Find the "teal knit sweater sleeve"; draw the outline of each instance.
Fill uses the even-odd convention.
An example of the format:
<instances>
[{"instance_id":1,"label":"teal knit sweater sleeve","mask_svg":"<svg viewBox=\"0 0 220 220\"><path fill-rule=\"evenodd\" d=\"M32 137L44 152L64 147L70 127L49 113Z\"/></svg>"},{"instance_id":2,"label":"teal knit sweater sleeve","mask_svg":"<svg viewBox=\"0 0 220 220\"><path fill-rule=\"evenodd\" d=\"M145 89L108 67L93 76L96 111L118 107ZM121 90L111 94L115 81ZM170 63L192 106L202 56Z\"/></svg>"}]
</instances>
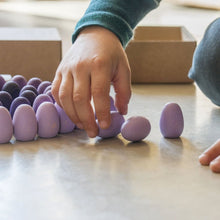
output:
<instances>
[{"instance_id":1,"label":"teal knit sweater sleeve","mask_svg":"<svg viewBox=\"0 0 220 220\"><path fill-rule=\"evenodd\" d=\"M91 0L90 4L84 15L78 22L75 28L75 30L72 36L72 42L74 42L77 36L82 29L88 26L98 25L108 29L117 35L121 42L124 48L127 44L131 38L133 34L133 30L138 23L146 14L159 5L160 0Z\"/></svg>"}]
</instances>

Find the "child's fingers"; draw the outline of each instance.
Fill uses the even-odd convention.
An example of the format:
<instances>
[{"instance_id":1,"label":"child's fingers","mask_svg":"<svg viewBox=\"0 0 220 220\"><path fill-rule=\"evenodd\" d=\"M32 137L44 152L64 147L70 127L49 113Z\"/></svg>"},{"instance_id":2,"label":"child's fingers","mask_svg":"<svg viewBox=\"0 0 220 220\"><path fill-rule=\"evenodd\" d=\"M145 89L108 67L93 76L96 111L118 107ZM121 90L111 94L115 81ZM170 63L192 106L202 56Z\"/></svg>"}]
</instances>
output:
<instances>
[{"instance_id":1,"label":"child's fingers","mask_svg":"<svg viewBox=\"0 0 220 220\"><path fill-rule=\"evenodd\" d=\"M97 63L96 62L96 66L94 66L93 71L91 74L91 89L95 110L97 119L98 119L100 127L104 129L108 128L109 127L111 122L110 111L110 100L109 96L110 88L111 79L110 81L111 73L112 69L105 63L101 61Z\"/></svg>"},{"instance_id":2,"label":"child's fingers","mask_svg":"<svg viewBox=\"0 0 220 220\"><path fill-rule=\"evenodd\" d=\"M74 74L74 86L73 99L75 108L78 116L83 127L86 131L89 137L93 137L97 136L98 132L98 127L95 121L94 113L90 102L91 96L91 92L90 85L91 87L90 80L90 75L84 71L82 73L82 70L77 70L77 73Z\"/></svg>"},{"instance_id":3,"label":"child's fingers","mask_svg":"<svg viewBox=\"0 0 220 220\"><path fill-rule=\"evenodd\" d=\"M52 90L51 90L53 97L57 103L57 104L61 106L61 104L59 100L59 90L62 79L62 75L58 73L57 73L52 83Z\"/></svg>"},{"instance_id":4,"label":"child's fingers","mask_svg":"<svg viewBox=\"0 0 220 220\"><path fill-rule=\"evenodd\" d=\"M113 82L115 91L116 93L115 105L120 113L123 114L127 114L127 110L129 101L131 96L131 83L130 74L131 76L130 70L128 65L120 65L118 70L118 74Z\"/></svg>"},{"instance_id":5,"label":"child's fingers","mask_svg":"<svg viewBox=\"0 0 220 220\"><path fill-rule=\"evenodd\" d=\"M211 161L212 161L217 157L220 155L220 140L218 140L218 141L213 144L213 145L200 155L199 160L202 165L209 165Z\"/></svg>"},{"instance_id":6,"label":"child's fingers","mask_svg":"<svg viewBox=\"0 0 220 220\"><path fill-rule=\"evenodd\" d=\"M59 101L61 105L65 112L69 117L75 124L80 124L80 121L75 109L73 101L73 80L72 74L69 72L70 73L63 74L62 81L60 85L59 92Z\"/></svg>"},{"instance_id":7,"label":"child's fingers","mask_svg":"<svg viewBox=\"0 0 220 220\"><path fill-rule=\"evenodd\" d=\"M220 156L219 156L213 160L210 164L210 167L213 172L219 173L220 171Z\"/></svg>"}]
</instances>

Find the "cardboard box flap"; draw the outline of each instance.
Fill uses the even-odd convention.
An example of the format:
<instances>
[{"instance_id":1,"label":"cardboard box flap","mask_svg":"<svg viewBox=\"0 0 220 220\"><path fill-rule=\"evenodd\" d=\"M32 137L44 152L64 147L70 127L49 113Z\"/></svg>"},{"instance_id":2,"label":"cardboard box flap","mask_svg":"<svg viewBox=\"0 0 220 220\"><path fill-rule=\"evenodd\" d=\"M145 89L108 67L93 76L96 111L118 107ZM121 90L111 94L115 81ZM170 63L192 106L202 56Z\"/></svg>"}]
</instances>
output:
<instances>
[{"instance_id":1,"label":"cardboard box flap","mask_svg":"<svg viewBox=\"0 0 220 220\"><path fill-rule=\"evenodd\" d=\"M157 41L177 41L175 42L181 41L179 42L186 41L195 41L195 40L191 34L187 31L185 27L179 27L173 26L175 27L170 27L162 26L164 27L156 26L147 26L149 27L142 26L138 26L135 30L133 41L139 42L144 41L142 42Z\"/></svg>"}]
</instances>

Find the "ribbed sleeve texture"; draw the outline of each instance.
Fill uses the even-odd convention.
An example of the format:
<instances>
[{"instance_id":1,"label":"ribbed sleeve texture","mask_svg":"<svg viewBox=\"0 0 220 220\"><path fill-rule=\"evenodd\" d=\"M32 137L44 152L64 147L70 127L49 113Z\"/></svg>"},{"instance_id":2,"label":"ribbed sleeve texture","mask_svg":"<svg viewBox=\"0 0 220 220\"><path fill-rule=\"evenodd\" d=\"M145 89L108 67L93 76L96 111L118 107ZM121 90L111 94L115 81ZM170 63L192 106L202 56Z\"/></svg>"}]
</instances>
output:
<instances>
[{"instance_id":1,"label":"ribbed sleeve texture","mask_svg":"<svg viewBox=\"0 0 220 220\"><path fill-rule=\"evenodd\" d=\"M133 30L140 20L149 12L155 8L159 5L160 0L91 0L90 4L84 15L78 22L75 28L75 30L72 36L72 42L74 42L77 36L82 29L88 26L98 25L103 27L111 31L117 35L121 42L124 48L125 48L127 44L133 35Z\"/></svg>"}]
</instances>

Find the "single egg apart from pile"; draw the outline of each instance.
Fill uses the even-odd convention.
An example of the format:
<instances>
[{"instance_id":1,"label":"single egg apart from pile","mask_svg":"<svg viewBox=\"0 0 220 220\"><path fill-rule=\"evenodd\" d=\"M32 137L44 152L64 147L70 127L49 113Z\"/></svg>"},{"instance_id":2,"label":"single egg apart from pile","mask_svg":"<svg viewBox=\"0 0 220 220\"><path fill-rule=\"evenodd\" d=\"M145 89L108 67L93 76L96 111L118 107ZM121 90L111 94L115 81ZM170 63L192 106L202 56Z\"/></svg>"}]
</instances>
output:
<instances>
[{"instance_id":1,"label":"single egg apart from pile","mask_svg":"<svg viewBox=\"0 0 220 220\"><path fill-rule=\"evenodd\" d=\"M121 134L126 140L134 142L143 140L145 138L148 136L151 130L151 125L148 119L144 117L140 116L132 116L134 117L130 117L127 121L123 123L121 130Z\"/></svg>"},{"instance_id":2,"label":"single egg apart from pile","mask_svg":"<svg viewBox=\"0 0 220 220\"><path fill-rule=\"evenodd\" d=\"M178 138L182 134L184 127L184 120L182 111L180 106L176 103L167 103L164 107L161 114L160 121L160 130L162 135L166 138Z\"/></svg>"}]
</instances>

